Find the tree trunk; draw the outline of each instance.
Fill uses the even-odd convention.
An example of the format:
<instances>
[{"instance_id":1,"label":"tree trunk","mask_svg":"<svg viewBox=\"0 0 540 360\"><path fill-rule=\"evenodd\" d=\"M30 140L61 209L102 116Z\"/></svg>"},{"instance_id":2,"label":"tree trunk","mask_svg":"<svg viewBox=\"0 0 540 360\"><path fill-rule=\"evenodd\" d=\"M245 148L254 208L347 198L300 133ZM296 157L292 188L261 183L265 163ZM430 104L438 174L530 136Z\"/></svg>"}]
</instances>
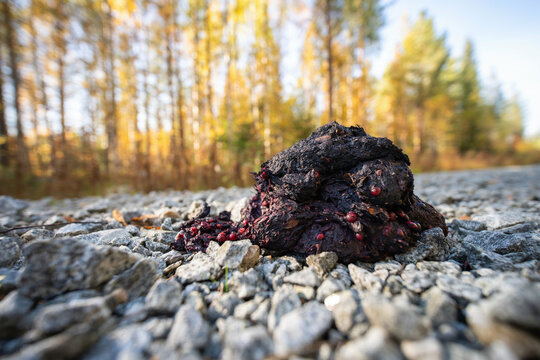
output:
<instances>
[{"instance_id":1,"label":"tree trunk","mask_svg":"<svg viewBox=\"0 0 540 360\"><path fill-rule=\"evenodd\" d=\"M201 162L201 155L200 151L201 145L201 131L203 123L204 112L203 97L204 94L201 71L200 40L200 21L199 17L200 7L200 2L197 0L194 6L193 17L192 21L194 37L193 39L194 55L194 91L192 97L195 97L193 109L193 140L194 160L196 168Z\"/></svg>"},{"instance_id":2,"label":"tree trunk","mask_svg":"<svg viewBox=\"0 0 540 360\"><path fill-rule=\"evenodd\" d=\"M227 2L225 8L225 23L227 25L226 58L226 64L227 68L226 73L225 96L225 106L227 125L227 144L229 157L228 160L229 165L232 161L233 145L233 119L232 102L233 94L231 74L233 63L233 47L235 46L236 32L236 24L230 15L231 11L229 8L229 2Z\"/></svg>"},{"instance_id":3,"label":"tree trunk","mask_svg":"<svg viewBox=\"0 0 540 360\"><path fill-rule=\"evenodd\" d=\"M208 116L208 131L207 131L209 151L209 170L208 179L205 184L210 188L215 188L217 183L217 170L218 166L217 159L217 140L212 134L215 130L216 125L213 108L212 64L211 32L210 15L210 4L209 0L206 0L205 6L206 14L206 40L205 45L207 74L206 81L206 108Z\"/></svg>"},{"instance_id":4,"label":"tree trunk","mask_svg":"<svg viewBox=\"0 0 540 360\"><path fill-rule=\"evenodd\" d=\"M11 11L11 5L9 0L2 0L5 25L5 41L9 55L9 64L11 72L11 77L13 85L13 103L15 111L16 123L16 136L17 152L15 170L15 175L17 179L22 180L26 171L29 170L29 165L28 154L25 142L22 120L22 116L20 104L20 88L21 84L18 63L18 38L14 28L14 23ZM22 185L22 181L17 181L18 186Z\"/></svg>"},{"instance_id":5,"label":"tree trunk","mask_svg":"<svg viewBox=\"0 0 540 360\"><path fill-rule=\"evenodd\" d=\"M148 85L148 66L149 68L148 51L145 55L146 60L145 67L143 71L143 80L144 102L143 106L145 118L145 157L143 163L144 163L143 167L145 176L145 190L150 190L152 181L151 154L151 145L150 122L150 95Z\"/></svg>"},{"instance_id":6,"label":"tree trunk","mask_svg":"<svg viewBox=\"0 0 540 360\"><path fill-rule=\"evenodd\" d=\"M184 86L183 85L182 73L180 64L177 65L175 73L175 79L177 86L176 100L177 104L178 118L177 116L178 124L177 128L178 134L178 149L175 149L178 155L181 172L179 181L177 185L182 189L188 188L189 180L189 161L186 153L185 124L184 102L183 93ZM173 1L173 42L176 44L180 43L179 34L180 30L176 20L177 16L175 2ZM177 51L175 54L180 60L182 54Z\"/></svg>"},{"instance_id":7,"label":"tree trunk","mask_svg":"<svg viewBox=\"0 0 540 360\"><path fill-rule=\"evenodd\" d=\"M271 150L271 136L270 101L272 97L269 85L269 71L271 66L269 58L270 48L271 44L268 38L271 34L268 17L268 4L267 0L262 2L264 16L263 23L265 37L264 48L260 51L263 51L264 63L266 68L262 76L264 93L262 97L263 102L263 106L262 110L263 114L263 132L264 158L266 159L270 158Z\"/></svg>"},{"instance_id":8,"label":"tree trunk","mask_svg":"<svg viewBox=\"0 0 540 360\"><path fill-rule=\"evenodd\" d=\"M9 136L6 122L5 113L5 108L3 88L3 73L1 69L3 65L2 49L0 47L0 164L3 168L10 166L10 157L8 143Z\"/></svg>"},{"instance_id":9,"label":"tree trunk","mask_svg":"<svg viewBox=\"0 0 540 360\"><path fill-rule=\"evenodd\" d=\"M107 143L106 152L106 170L107 176L111 176L111 165L118 172L118 155L117 151L118 147L118 120L117 115L116 88L115 69L114 60L115 56L113 38L114 34L113 16L111 7L105 2L107 10L105 17L105 50L106 78L107 107L105 121Z\"/></svg>"},{"instance_id":10,"label":"tree trunk","mask_svg":"<svg viewBox=\"0 0 540 360\"><path fill-rule=\"evenodd\" d=\"M65 107L65 68L66 46L65 31L64 27L63 0L57 0L55 12L56 17L54 27L55 31L54 36L55 50L57 70L58 94L59 104L60 126L60 151L62 154L61 161L57 164L58 168L54 169L56 178L61 180L65 178L68 158L67 155L66 130Z\"/></svg>"},{"instance_id":11,"label":"tree trunk","mask_svg":"<svg viewBox=\"0 0 540 360\"><path fill-rule=\"evenodd\" d=\"M33 22L30 22L30 28L32 43L32 66L37 83L36 97L40 98L37 101L41 107L42 113L42 122L47 130L50 150L50 158L48 166L50 171L56 167L56 146L54 137L48 115L49 110L44 73L39 61L39 57L38 34L34 25ZM38 4L34 1L32 1L32 12L33 16L37 16L37 8Z\"/></svg>"},{"instance_id":12,"label":"tree trunk","mask_svg":"<svg viewBox=\"0 0 540 360\"><path fill-rule=\"evenodd\" d=\"M173 30L174 18L173 11L174 1L168 1L162 9L165 22L165 29L164 33L165 39L166 63L167 89L170 102L171 129L169 154L171 158L172 168L171 180L176 183L181 179L183 170L180 165L176 139L177 133L177 129L175 102L176 100L175 91L173 82L174 78L173 51L173 43L172 34Z\"/></svg>"},{"instance_id":13,"label":"tree trunk","mask_svg":"<svg viewBox=\"0 0 540 360\"><path fill-rule=\"evenodd\" d=\"M326 0L325 13L325 24L327 33L326 36L327 65L328 83L328 122L332 122L334 117L333 110L333 62L332 45L333 37L332 30L331 7L331 0Z\"/></svg>"}]
</instances>

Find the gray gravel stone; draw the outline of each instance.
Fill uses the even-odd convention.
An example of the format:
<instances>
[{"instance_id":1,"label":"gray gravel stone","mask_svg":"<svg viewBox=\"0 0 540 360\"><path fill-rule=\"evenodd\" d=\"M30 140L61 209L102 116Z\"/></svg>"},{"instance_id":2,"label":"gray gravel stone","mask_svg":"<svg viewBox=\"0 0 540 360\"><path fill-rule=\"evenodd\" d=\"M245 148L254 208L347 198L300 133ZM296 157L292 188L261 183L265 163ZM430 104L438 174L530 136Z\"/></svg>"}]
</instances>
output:
<instances>
[{"instance_id":1,"label":"gray gravel stone","mask_svg":"<svg viewBox=\"0 0 540 360\"><path fill-rule=\"evenodd\" d=\"M466 302L474 302L479 300L482 296L482 290L473 285L468 284L461 281L457 278L453 276L449 275L440 275L436 281L437 286L442 290L450 294L459 300L462 300Z\"/></svg>"},{"instance_id":2,"label":"gray gravel stone","mask_svg":"<svg viewBox=\"0 0 540 360\"><path fill-rule=\"evenodd\" d=\"M307 256L306 261L307 265L315 269L319 276L323 276L334 268L338 261L337 253L331 252L323 252L318 254Z\"/></svg>"},{"instance_id":3,"label":"gray gravel stone","mask_svg":"<svg viewBox=\"0 0 540 360\"><path fill-rule=\"evenodd\" d=\"M481 231L483 232L476 233L466 236L463 240L463 242L471 244L484 250L494 252L500 254L508 254L514 252L526 252L531 259L540 258L540 237L534 234L526 233L507 234L501 231Z\"/></svg>"},{"instance_id":4,"label":"gray gravel stone","mask_svg":"<svg viewBox=\"0 0 540 360\"><path fill-rule=\"evenodd\" d=\"M291 285L287 286L284 286L277 290L272 296L270 312L268 316L268 327L271 332L278 326L280 322L282 317L286 314L301 306L301 301Z\"/></svg>"},{"instance_id":5,"label":"gray gravel stone","mask_svg":"<svg viewBox=\"0 0 540 360\"><path fill-rule=\"evenodd\" d=\"M540 296L540 286L532 286L528 285L516 291L503 291L477 303L469 305L466 309L467 322L479 340L485 344L490 344L498 342L503 342L520 358L540 358L540 338L534 335L540 332L540 306L538 300Z\"/></svg>"},{"instance_id":6,"label":"gray gravel stone","mask_svg":"<svg viewBox=\"0 0 540 360\"><path fill-rule=\"evenodd\" d=\"M443 260L447 258L453 245L451 239L445 237L443 231L438 227L423 231L421 237L418 241L416 246L406 253L395 255L394 258L398 261L404 263L415 263L421 260Z\"/></svg>"},{"instance_id":7,"label":"gray gravel stone","mask_svg":"<svg viewBox=\"0 0 540 360\"><path fill-rule=\"evenodd\" d=\"M293 286L293 287L296 293L297 293L303 303L304 302L309 301L315 299L316 293L314 288L308 286L294 285Z\"/></svg>"},{"instance_id":8,"label":"gray gravel stone","mask_svg":"<svg viewBox=\"0 0 540 360\"><path fill-rule=\"evenodd\" d=\"M327 309L331 311L336 325L337 329L343 333L346 333L350 331L354 325L365 320L366 318L359 303L359 300L351 290L345 290L328 296L325 300L324 303Z\"/></svg>"},{"instance_id":9,"label":"gray gravel stone","mask_svg":"<svg viewBox=\"0 0 540 360\"><path fill-rule=\"evenodd\" d=\"M30 345L23 347L21 351L12 355L10 359L56 359L63 358L65 359L78 358L106 332L106 330L112 326L112 321L110 320L105 324L98 328L92 326L87 324L80 324L72 326L69 330L46 338Z\"/></svg>"},{"instance_id":10,"label":"gray gravel stone","mask_svg":"<svg viewBox=\"0 0 540 360\"><path fill-rule=\"evenodd\" d=\"M264 359L273 352L273 342L265 327L258 325L259 326L250 327L242 330L232 336L228 336L224 346L223 355L223 360L260 360Z\"/></svg>"},{"instance_id":11,"label":"gray gravel stone","mask_svg":"<svg viewBox=\"0 0 540 360\"><path fill-rule=\"evenodd\" d=\"M174 314L180 306L183 300L182 287L174 278L167 280L159 280L153 284L146 296L146 306L150 312L160 314Z\"/></svg>"},{"instance_id":12,"label":"gray gravel stone","mask_svg":"<svg viewBox=\"0 0 540 360\"><path fill-rule=\"evenodd\" d=\"M44 307L36 316L34 324L33 330L39 333L41 337L58 333L63 331L76 324L86 324L96 328L100 327L111 315L110 305L108 299L104 297L98 297L94 298L77 300L67 303L60 303Z\"/></svg>"},{"instance_id":13,"label":"gray gravel stone","mask_svg":"<svg viewBox=\"0 0 540 360\"><path fill-rule=\"evenodd\" d=\"M472 218L474 220L486 224L488 230L494 230L503 228L518 224L536 220L528 213L513 210L509 211L489 214L477 215L473 215Z\"/></svg>"},{"instance_id":14,"label":"gray gravel stone","mask_svg":"<svg viewBox=\"0 0 540 360\"><path fill-rule=\"evenodd\" d=\"M224 272L224 269L216 263L214 261L211 257L203 253L197 253L192 259L191 261L178 267L176 271L176 275L182 284L191 283L197 281L218 280Z\"/></svg>"},{"instance_id":15,"label":"gray gravel stone","mask_svg":"<svg viewBox=\"0 0 540 360\"><path fill-rule=\"evenodd\" d=\"M196 348L201 348L205 346L210 334L210 327L208 323L196 309L189 305L183 305L178 311L175 316L173 326L167 338L167 344L172 347L187 349Z\"/></svg>"},{"instance_id":16,"label":"gray gravel stone","mask_svg":"<svg viewBox=\"0 0 540 360\"><path fill-rule=\"evenodd\" d=\"M12 268L0 268L0 297L5 295L16 289L18 281L19 271Z\"/></svg>"},{"instance_id":17,"label":"gray gravel stone","mask_svg":"<svg viewBox=\"0 0 540 360\"><path fill-rule=\"evenodd\" d=\"M21 237L25 242L28 242L36 240L46 240L50 239L54 237L54 232L50 230L44 229L31 229L24 233Z\"/></svg>"},{"instance_id":18,"label":"gray gravel stone","mask_svg":"<svg viewBox=\"0 0 540 360\"><path fill-rule=\"evenodd\" d=\"M172 231L172 219L168 217L164 219L161 225L161 230L170 231Z\"/></svg>"},{"instance_id":19,"label":"gray gravel stone","mask_svg":"<svg viewBox=\"0 0 540 360\"><path fill-rule=\"evenodd\" d=\"M485 223L477 221L469 220L454 219L448 226L457 227L461 229L472 231L479 231L486 230L487 228Z\"/></svg>"},{"instance_id":20,"label":"gray gravel stone","mask_svg":"<svg viewBox=\"0 0 540 360\"><path fill-rule=\"evenodd\" d=\"M295 272L302 270L302 266L299 261L295 258L291 256L282 256L278 258L277 257L276 262L279 264L285 264L288 270L288 271Z\"/></svg>"},{"instance_id":21,"label":"gray gravel stone","mask_svg":"<svg viewBox=\"0 0 540 360\"><path fill-rule=\"evenodd\" d=\"M4 195L0 196L0 213L5 214L13 214L22 212L25 209L29 206L29 203L25 201L13 198L14 197L6 196L2 196Z\"/></svg>"},{"instance_id":22,"label":"gray gravel stone","mask_svg":"<svg viewBox=\"0 0 540 360\"><path fill-rule=\"evenodd\" d=\"M328 276L340 281L344 283L346 287L350 287L352 283L352 279L349 273L347 266L346 266L342 264L337 264L335 268L328 274Z\"/></svg>"},{"instance_id":23,"label":"gray gravel stone","mask_svg":"<svg viewBox=\"0 0 540 360\"><path fill-rule=\"evenodd\" d=\"M13 237L0 237L0 267L10 267L14 265L19 259L21 255L21 247L20 249L21 240L17 238Z\"/></svg>"},{"instance_id":24,"label":"gray gravel stone","mask_svg":"<svg viewBox=\"0 0 540 360\"><path fill-rule=\"evenodd\" d=\"M174 263L181 262L184 260L184 255L176 250L172 250L164 254L160 257L165 261L166 265L170 265Z\"/></svg>"},{"instance_id":25,"label":"gray gravel stone","mask_svg":"<svg viewBox=\"0 0 540 360\"><path fill-rule=\"evenodd\" d=\"M258 293L262 291L268 290L268 286L266 282L264 282L259 273L255 269L251 269L243 273L238 271L233 274L227 283L230 291L235 293L239 298L244 299L252 298L254 296Z\"/></svg>"},{"instance_id":26,"label":"gray gravel stone","mask_svg":"<svg viewBox=\"0 0 540 360\"><path fill-rule=\"evenodd\" d=\"M82 358L85 360L111 360L120 359L124 360L131 359L144 359L146 352L150 345L152 339L150 333L141 326L136 325L132 326L120 327L102 337L96 345Z\"/></svg>"},{"instance_id":27,"label":"gray gravel stone","mask_svg":"<svg viewBox=\"0 0 540 360\"><path fill-rule=\"evenodd\" d=\"M27 245L24 250L27 264L19 279L19 289L21 294L35 299L51 297L70 290L86 289L96 287L110 280L113 276L122 272L134 264L140 258L136 256L114 248L99 248L83 242L70 239L59 239L55 240L43 240L35 241Z\"/></svg>"},{"instance_id":28,"label":"gray gravel stone","mask_svg":"<svg viewBox=\"0 0 540 360\"><path fill-rule=\"evenodd\" d=\"M153 317L146 321L143 325L144 329L151 335L152 339L165 339L169 333L174 321L173 318L163 318Z\"/></svg>"},{"instance_id":29,"label":"gray gravel stone","mask_svg":"<svg viewBox=\"0 0 540 360\"><path fill-rule=\"evenodd\" d=\"M348 268L352 279L355 284L368 291L373 292L380 292L383 287L383 281L378 277L372 273L360 267L353 264L349 264Z\"/></svg>"},{"instance_id":30,"label":"gray gravel stone","mask_svg":"<svg viewBox=\"0 0 540 360\"><path fill-rule=\"evenodd\" d=\"M460 275L462 271L460 265L455 262L451 261L444 261L440 262L434 261L421 261L416 264L417 268L422 271L427 271L431 273L439 273L456 276Z\"/></svg>"},{"instance_id":31,"label":"gray gravel stone","mask_svg":"<svg viewBox=\"0 0 540 360\"><path fill-rule=\"evenodd\" d=\"M402 299L399 302L396 298L392 301L380 295L372 295L363 299L362 306L371 324L385 328L391 334L398 339L403 340L417 340L423 338L430 330L429 322L421 313L420 309L407 302Z\"/></svg>"},{"instance_id":32,"label":"gray gravel stone","mask_svg":"<svg viewBox=\"0 0 540 360\"><path fill-rule=\"evenodd\" d=\"M221 246L217 252L215 256L215 260L220 266L227 267L230 269L235 269L239 267L247 253L249 248L253 244L248 240L241 240L239 241L225 241Z\"/></svg>"},{"instance_id":33,"label":"gray gravel stone","mask_svg":"<svg viewBox=\"0 0 540 360\"><path fill-rule=\"evenodd\" d=\"M175 231L153 230L149 230L145 233L144 237L148 240L164 244L168 246L175 242L175 238L177 233Z\"/></svg>"},{"instance_id":34,"label":"gray gravel stone","mask_svg":"<svg viewBox=\"0 0 540 360\"><path fill-rule=\"evenodd\" d=\"M260 249L258 245L250 245L241 263L238 268L241 271L246 271L254 267L258 264L260 257Z\"/></svg>"},{"instance_id":35,"label":"gray gravel stone","mask_svg":"<svg viewBox=\"0 0 540 360\"><path fill-rule=\"evenodd\" d=\"M436 338L434 337L428 337L422 340L414 341L403 341L401 344L401 349L406 358L412 360L445 360L443 344Z\"/></svg>"},{"instance_id":36,"label":"gray gravel stone","mask_svg":"<svg viewBox=\"0 0 540 360\"><path fill-rule=\"evenodd\" d=\"M458 309L457 302L440 289L437 287L433 287L426 291L422 296L426 303L425 308L426 315L429 317L433 325L436 326L446 323L457 321Z\"/></svg>"},{"instance_id":37,"label":"gray gravel stone","mask_svg":"<svg viewBox=\"0 0 540 360\"><path fill-rule=\"evenodd\" d=\"M312 287L317 287L320 285L321 281L319 277L315 271L311 268L306 268L298 272L295 272L285 277L283 281L290 284L297 285Z\"/></svg>"},{"instance_id":38,"label":"gray gravel stone","mask_svg":"<svg viewBox=\"0 0 540 360\"><path fill-rule=\"evenodd\" d=\"M169 251L170 251L170 247L168 245L153 241L146 241L145 246L148 249L153 252L158 252L165 253Z\"/></svg>"},{"instance_id":39,"label":"gray gravel stone","mask_svg":"<svg viewBox=\"0 0 540 360\"><path fill-rule=\"evenodd\" d=\"M225 293L223 294L219 294L212 300L208 309L208 316L209 320L213 322L219 318L224 318L232 315L235 308L241 301L234 293Z\"/></svg>"},{"instance_id":40,"label":"gray gravel stone","mask_svg":"<svg viewBox=\"0 0 540 360\"><path fill-rule=\"evenodd\" d=\"M274 342L276 355L281 356L285 356L302 353L308 350L313 350L313 343L317 340L329 329L332 324L332 314L323 305L316 301L312 301L305 304L301 307L294 310L284 315L274 331Z\"/></svg>"},{"instance_id":41,"label":"gray gravel stone","mask_svg":"<svg viewBox=\"0 0 540 360\"><path fill-rule=\"evenodd\" d=\"M267 325L270 308L270 299L264 299L259 305L255 311L251 314L250 319L251 321L265 325Z\"/></svg>"},{"instance_id":42,"label":"gray gravel stone","mask_svg":"<svg viewBox=\"0 0 540 360\"><path fill-rule=\"evenodd\" d=\"M505 271L514 269L514 265L510 259L506 258L502 255L490 251L486 251L480 248L469 243L464 243L463 247L466 253L466 257L469 264L473 269L488 268L495 270Z\"/></svg>"},{"instance_id":43,"label":"gray gravel stone","mask_svg":"<svg viewBox=\"0 0 540 360\"><path fill-rule=\"evenodd\" d=\"M182 219L186 220L190 220L196 218L201 214L202 214L205 209L207 205L205 201L203 200L197 200L192 202L186 212L184 212L181 216Z\"/></svg>"},{"instance_id":44,"label":"gray gravel stone","mask_svg":"<svg viewBox=\"0 0 540 360\"><path fill-rule=\"evenodd\" d=\"M94 233L91 235L98 235L97 244L101 245L118 246L125 246L132 247L132 240L133 238L131 233L124 229L111 229L109 230L105 230Z\"/></svg>"},{"instance_id":45,"label":"gray gravel stone","mask_svg":"<svg viewBox=\"0 0 540 360\"><path fill-rule=\"evenodd\" d=\"M323 302L328 296L332 294L346 289L347 287L345 283L341 280L328 276L317 289L316 298L319 302Z\"/></svg>"},{"instance_id":46,"label":"gray gravel stone","mask_svg":"<svg viewBox=\"0 0 540 360\"><path fill-rule=\"evenodd\" d=\"M215 241L210 241L210 242L206 250L206 254L211 257L215 259L216 255L220 248L220 245Z\"/></svg>"},{"instance_id":47,"label":"gray gravel stone","mask_svg":"<svg viewBox=\"0 0 540 360\"><path fill-rule=\"evenodd\" d=\"M146 258L140 260L131 267L120 274L113 277L106 285L104 289L105 293L109 293L116 289L122 288L126 290L130 300L133 299L147 293L147 292L159 275L159 272L157 268L157 263L152 259Z\"/></svg>"},{"instance_id":48,"label":"gray gravel stone","mask_svg":"<svg viewBox=\"0 0 540 360\"><path fill-rule=\"evenodd\" d=\"M29 321L23 317L30 311L34 304L34 301L29 298L22 295L17 291L13 291L0 301L0 339L12 338L18 335L21 331L26 330L26 327L30 326Z\"/></svg>"},{"instance_id":49,"label":"gray gravel stone","mask_svg":"<svg viewBox=\"0 0 540 360\"><path fill-rule=\"evenodd\" d=\"M55 231L55 237L61 237L74 236L84 234L89 232L89 227L87 224L73 223L64 226Z\"/></svg>"},{"instance_id":50,"label":"gray gravel stone","mask_svg":"<svg viewBox=\"0 0 540 360\"><path fill-rule=\"evenodd\" d=\"M235 307L234 312L234 317L240 319L249 319L251 314L255 311L262 302L265 299L261 297L255 297L255 298L242 303Z\"/></svg>"},{"instance_id":51,"label":"gray gravel stone","mask_svg":"<svg viewBox=\"0 0 540 360\"><path fill-rule=\"evenodd\" d=\"M336 360L399 360L403 359L398 347L392 340L388 334L384 329L377 327L372 327L364 337L358 338L350 341L346 343L337 350Z\"/></svg>"},{"instance_id":52,"label":"gray gravel stone","mask_svg":"<svg viewBox=\"0 0 540 360\"><path fill-rule=\"evenodd\" d=\"M388 274L393 275L398 274L403 268L402 264L396 261L392 260L391 261L387 261L379 262L375 263L374 270L375 271L384 270L388 271Z\"/></svg>"}]
</instances>

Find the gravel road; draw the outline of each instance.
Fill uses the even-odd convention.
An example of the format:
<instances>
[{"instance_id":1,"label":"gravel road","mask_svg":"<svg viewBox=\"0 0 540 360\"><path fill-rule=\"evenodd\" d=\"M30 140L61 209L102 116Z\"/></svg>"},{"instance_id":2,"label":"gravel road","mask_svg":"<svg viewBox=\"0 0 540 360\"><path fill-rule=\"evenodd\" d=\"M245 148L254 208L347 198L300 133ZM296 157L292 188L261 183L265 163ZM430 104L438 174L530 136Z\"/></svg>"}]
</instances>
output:
<instances>
[{"instance_id":1,"label":"gravel road","mask_svg":"<svg viewBox=\"0 0 540 360\"><path fill-rule=\"evenodd\" d=\"M0 196L0 359L142 359L201 358L218 359L310 358L323 359L505 359L540 358L540 165L497 169L423 174L415 176L415 192L445 215L450 231L446 238L438 228L423 232L421 242L409 252L377 263L339 264L335 253L323 253L305 258L291 256L271 257L247 241L212 243L207 253L185 254L169 249L182 222L196 216L206 202L215 214L228 209L236 221L252 189L230 188L195 193L175 191L115 195L61 200L26 201ZM13 227L43 226L6 231Z\"/></svg>"}]
</instances>

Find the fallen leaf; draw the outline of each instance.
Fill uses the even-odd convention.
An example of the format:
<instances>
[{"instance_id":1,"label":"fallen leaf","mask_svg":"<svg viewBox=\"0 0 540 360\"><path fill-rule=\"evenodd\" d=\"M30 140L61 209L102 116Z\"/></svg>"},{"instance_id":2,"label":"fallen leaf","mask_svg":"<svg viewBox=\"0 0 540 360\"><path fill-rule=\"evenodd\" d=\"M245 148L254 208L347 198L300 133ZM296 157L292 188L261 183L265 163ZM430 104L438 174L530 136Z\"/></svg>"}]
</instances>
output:
<instances>
[{"instance_id":1,"label":"fallen leaf","mask_svg":"<svg viewBox=\"0 0 540 360\"><path fill-rule=\"evenodd\" d=\"M472 220L472 218L470 216L466 215L462 216L458 219L463 220Z\"/></svg>"},{"instance_id":2,"label":"fallen leaf","mask_svg":"<svg viewBox=\"0 0 540 360\"><path fill-rule=\"evenodd\" d=\"M115 208L112 212L112 217L116 220L121 223L125 226L127 226L127 224L122 213L116 209Z\"/></svg>"},{"instance_id":3,"label":"fallen leaf","mask_svg":"<svg viewBox=\"0 0 540 360\"><path fill-rule=\"evenodd\" d=\"M135 217L131 219L131 223L141 226L153 226L153 219L157 218L157 215L153 214L143 214L143 215L136 217Z\"/></svg>"}]
</instances>

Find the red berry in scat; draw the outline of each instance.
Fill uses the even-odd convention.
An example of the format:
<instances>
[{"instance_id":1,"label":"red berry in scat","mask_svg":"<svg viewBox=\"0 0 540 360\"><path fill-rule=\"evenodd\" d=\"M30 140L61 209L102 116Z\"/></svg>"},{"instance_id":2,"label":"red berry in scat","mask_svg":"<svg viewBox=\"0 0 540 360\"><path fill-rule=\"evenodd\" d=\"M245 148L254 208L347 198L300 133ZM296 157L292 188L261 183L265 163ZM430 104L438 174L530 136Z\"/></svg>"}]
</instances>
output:
<instances>
[{"instance_id":1,"label":"red berry in scat","mask_svg":"<svg viewBox=\"0 0 540 360\"><path fill-rule=\"evenodd\" d=\"M209 223L213 223L214 221L214 219L209 219L208 221Z\"/></svg>"},{"instance_id":2,"label":"red berry in scat","mask_svg":"<svg viewBox=\"0 0 540 360\"><path fill-rule=\"evenodd\" d=\"M373 187L372 187L370 191L373 196L377 196L381 193L381 189L379 187L375 186Z\"/></svg>"},{"instance_id":3,"label":"red berry in scat","mask_svg":"<svg viewBox=\"0 0 540 360\"><path fill-rule=\"evenodd\" d=\"M262 202L262 206L264 207L268 207L269 206L269 202L265 200L265 201Z\"/></svg>"},{"instance_id":4,"label":"red berry in scat","mask_svg":"<svg viewBox=\"0 0 540 360\"><path fill-rule=\"evenodd\" d=\"M220 229L222 229L222 225L221 224L217 224L217 228Z\"/></svg>"},{"instance_id":5,"label":"red berry in scat","mask_svg":"<svg viewBox=\"0 0 540 360\"><path fill-rule=\"evenodd\" d=\"M228 240L234 241L238 239L236 238L238 238L236 233L232 233L230 234L229 234L228 238L230 239Z\"/></svg>"},{"instance_id":6,"label":"red berry in scat","mask_svg":"<svg viewBox=\"0 0 540 360\"><path fill-rule=\"evenodd\" d=\"M175 238L176 241L183 239L184 239L184 234L180 233L178 233Z\"/></svg>"},{"instance_id":7,"label":"red berry in scat","mask_svg":"<svg viewBox=\"0 0 540 360\"><path fill-rule=\"evenodd\" d=\"M397 231L397 235L401 237L405 237L405 234L403 230L402 229L398 229Z\"/></svg>"},{"instance_id":8,"label":"red berry in scat","mask_svg":"<svg viewBox=\"0 0 540 360\"><path fill-rule=\"evenodd\" d=\"M243 234L247 231L246 230L245 228L241 228L237 231L241 234Z\"/></svg>"},{"instance_id":9,"label":"red berry in scat","mask_svg":"<svg viewBox=\"0 0 540 360\"><path fill-rule=\"evenodd\" d=\"M264 171L261 173L261 177L264 179L268 179L269 175L268 172Z\"/></svg>"},{"instance_id":10,"label":"red berry in scat","mask_svg":"<svg viewBox=\"0 0 540 360\"><path fill-rule=\"evenodd\" d=\"M359 233L355 234L356 239L360 241L364 240L363 239L363 235Z\"/></svg>"},{"instance_id":11,"label":"red berry in scat","mask_svg":"<svg viewBox=\"0 0 540 360\"><path fill-rule=\"evenodd\" d=\"M411 221L407 221L407 223L408 227L414 230L418 230L419 228L419 224Z\"/></svg>"},{"instance_id":12,"label":"red berry in scat","mask_svg":"<svg viewBox=\"0 0 540 360\"><path fill-rule=\"evenodd\" d=\"M314 175L317 179L318 178L320 177L320 174L316 171L315 170Z\"/></svg>"},{"instance_id":13,"label":"red berry in scat","mask_svg":"<svg viewBox=\"0 0 540 360\"><path fill-rule=\"evenodd\" d=\"M323 233L321 233L317 235L316 239L319 241L323 240L325 236Z\"/></svg>"},{"instance_id":14,"label":"red berry in scat","mask_svg":"<svg viewBox=\"0 0 540 360\"><path fill-rule=\"evenodd\" d=\"M351 223L355 222L358 218L357 214L353 212L349 212L346 216L347 221Z\"/></svg>"},{"instance_id":15,"label":"red berry in scat","mask_svg":"<svg viewBox=\"0 0 540 360\"><path fill-rule=\"evenodd\" d=\"M242 223L245 228L248 224L248 220L246 218L245 221L244 219Z\"/></svg>"},{"instance_id":16,"label":"red berry in scat","mask_svg":"<svg viewBox=\"0 0 540 360\"><path fill-rule=\"evenodd\" d=\"M379 176L383 175L382 174L382 170L380 169L379 169L376 171L376 175Z\"/></svg>"},{"instance_id":17,"label":"red berry in scat","mask_svg":"<svg viewBox=\"0 0 540 360\"><path fill-rule=\"evenodd\" d=\"M220 242L224 242L227 238L227 236L225 232L222 232L218 234L217 239Z\"/></svg>"},{"instance_id":18,"label":"red berry in scat","mask_svg":"<svg viewBox=\"0 0 540 360\"><path fill-rule=\"evenodd\" d=\"M194 235L197 234L197 228L195 227L191 227L190 229L193 235L194 233Z\"/></svg>"}]
</instances>

